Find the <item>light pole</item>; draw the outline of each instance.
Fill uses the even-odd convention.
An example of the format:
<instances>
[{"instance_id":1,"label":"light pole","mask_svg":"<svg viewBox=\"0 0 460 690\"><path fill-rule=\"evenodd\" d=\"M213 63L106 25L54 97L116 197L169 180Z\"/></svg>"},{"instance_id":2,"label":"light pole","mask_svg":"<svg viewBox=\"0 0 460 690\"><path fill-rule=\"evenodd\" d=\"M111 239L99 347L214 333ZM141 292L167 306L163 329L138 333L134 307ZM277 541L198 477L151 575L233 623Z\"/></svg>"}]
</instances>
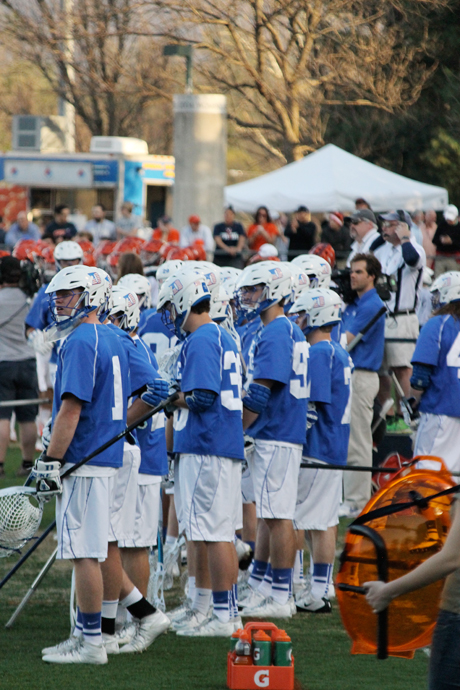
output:
<instances>
[{"instance_id":1,"label":"light pole","mask_svg":"<svg viewBox=\"0 0 460 690\"><path fill-rule=\"evenodd\" d=\"M193 50L193 46L189 44L185 45L173 44L168 44L163 49L163 56L180 56L186 58L186 82L185 93L192 93L193 89L192 80L192 68Z\"/></svg>"}]
</instances>

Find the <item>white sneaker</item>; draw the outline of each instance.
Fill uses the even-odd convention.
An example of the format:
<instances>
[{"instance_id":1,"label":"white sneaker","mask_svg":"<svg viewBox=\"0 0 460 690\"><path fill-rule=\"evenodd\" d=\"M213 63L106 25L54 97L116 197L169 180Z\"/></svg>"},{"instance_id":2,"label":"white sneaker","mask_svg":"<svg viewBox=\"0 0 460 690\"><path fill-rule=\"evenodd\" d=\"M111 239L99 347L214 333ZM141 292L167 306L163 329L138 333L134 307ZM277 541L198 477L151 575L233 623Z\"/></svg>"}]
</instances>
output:
<instances>
[{"instance_id":1,"label":"white sneaker","mask_svg":"<svg viewBox=\"0 0 460 690\"><path fill-rule=\"evenodd\" d=\"M232 617L231 621L233 625L234 631L235 632L237 632L237 630L244 628L242 620L240 616L234 618L233 618Z\"/></svg>"},{"instance_id":2,"label":"white sneaker","mask_svg":"<svg viewBox=\"0 0 460 690\"><path fill-rule=\"evenodd\" d=\"M83 663L102 665L108 663L107 652L104 645L94 645L84 641L76 647L63 653L49 654L43 656L43 661L50 663L66 664Z\"/></svg>"},{"instance_id":3,"label":"white sneaker","mask_svg":"<svg viewBox=\"0 0 460 690\"><path fill-rule=\"evenodd\" d=\"M333 610L330 601L325 597L319 598L315 598L312 594L311 590L308 590L296 596L295 601L297 610L315 613L329 613Z\"/></svg>"},{"instance_id":4,"label":"white sneaker","mask_svg":"<svg viewBox=\"0 0 460 690\"><path fill-rule=\"evenodd\" d=\"M187 611L191 611L192 600L187 598L184 603L170 611L167 612L167 614L172 624L179 619L184 617Z\"/></svg>"},{"instance_id":5,"label":"white sneaker","mask_svg":"<svg viewBox=\"0 0 460 690\"><path fill-rule=\"evenodd\" d=\"M170 627L170 620L162 611L158 610L154 613L141 619L137 624L137 628L134 636L131 642L120 648L120 653L126 653L141 652L149 647L156 638Z\"/></svg>"},{"instance_id":6,"label":"white sneaker","mask_svg":"<svg viewBox=\"0 0 460 690\"><path fill-rule=\"evenodd\" d=\"M102 638L103 646L105 647L107 654L119 654L119 643L117 638L115 634L113 635L102 633Z\"/></svg>"},{"instance_id":7,"label":"white sneaker","mask_svg":"<svg viewBox=\"0 0 460 690\"><path fill-rule=\"evenodd\" d=\"M292 617L291 603L288 600L285 604L281 604L273 599L273 597L269 597L262 600L258 605L251 608L248 607L242 610L242 617L252 616L250 617L287 618Z\"/></svg>"},{"instance_id":8,"label":"white sneaker","mask_svg":"<svg viewBox=\"0 0 460 690\"><path fill-rule=\"evenodd\" d=\"M266 598L259 590L255 590L251 588L246 597L239 598L238 606L239 610L243 609L247 607L252 608L256 606L262 602Z\"/></svg>"},{"instance_id":9,"label":"white sneaker","mask_svg":"<svg viewBox=\"0 0 460 690\"><path fill-rule=\"evenodd\" d=\"M239 562L249 557L252 553L252 549L250 545L240 539L236 539L235 543L235 547L238 559Z\"/></svg>"},{"instance_id":10,"label":"white sneaker","mask_svg":"<svg viewBox=\"0 0 460 690\"><path fill-rule=\"evenodd\" d=\"M45 648L41 650L42 655L55 654L60 654L72 650L80 645L81 641L81 636L76 636L72 635L68 639L56 645Z\"/></svg>"},{"instance_id":11,"label":"white sneaker","mask_svg":"<svg viewBox=\"0 0 460 690\"><path fill-rule=\"evenodd\" d=\"M335 587L331 582L328 586L327 595L328 600L333 599L336 597Z\"/></svg>"},{"instance_id":12,"label":"white sneaker","mask_svg":"<svg viewBox=\"0 0 460 690\"><path fill-rule=\"evenodd\" d=\"M194 628L179 631L178 635L184 636L201 637L231 637L234 631L234 627L233 620L224 623L216 616L214 615L209 619L204 620L201 624Z\"/></svg>"},{"instance_id":13,"label":"white sneaker","mask_svg":"<svg viewBox=\"0 0 460 690\"><path fill-rule=\"evenodd\" d=\"M122 628L115 633L114 638L118 644L118 646L124 645L130 643L134 636L136 632L137 627L134 622L130 621L130 622L126 623Z\"/></svg>"},{"instance_id":14,"label":"white sneaker","mask_svg":"<svg viewBox=\"0 0 460 690\"><path fill-rule=\"evenodd\" d=\"M204 614L198 611L194 610L190 610L185 617L175 621L175 622L172 626L173 630L177 632L178 634L182 634L182 631L188 630L194 628L198 626L210 617L210 614ZM212 608L211 611L212 614Z\"/></svg>"}]
</instances>

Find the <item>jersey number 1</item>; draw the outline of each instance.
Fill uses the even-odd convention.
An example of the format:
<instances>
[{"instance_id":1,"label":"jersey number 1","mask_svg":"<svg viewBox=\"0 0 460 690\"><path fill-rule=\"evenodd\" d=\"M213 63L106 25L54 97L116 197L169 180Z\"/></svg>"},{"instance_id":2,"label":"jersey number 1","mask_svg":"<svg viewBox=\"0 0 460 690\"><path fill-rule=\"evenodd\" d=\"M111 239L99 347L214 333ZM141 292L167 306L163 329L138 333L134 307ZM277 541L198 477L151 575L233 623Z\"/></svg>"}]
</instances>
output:
<instances>
[{"instance_id":1,"label":"jersey number 1","mask_svg":"<svg viewBox=\"0 0 460 690\"><path fill-rule=\"evenodd\" d=\"M112 359L113 372L114 382L113 381L114 389L114 405L112 408L112 420L123 420L123 398L122 381L120 363L118 356L113 356Z\"/></svg>"}]
</instances>

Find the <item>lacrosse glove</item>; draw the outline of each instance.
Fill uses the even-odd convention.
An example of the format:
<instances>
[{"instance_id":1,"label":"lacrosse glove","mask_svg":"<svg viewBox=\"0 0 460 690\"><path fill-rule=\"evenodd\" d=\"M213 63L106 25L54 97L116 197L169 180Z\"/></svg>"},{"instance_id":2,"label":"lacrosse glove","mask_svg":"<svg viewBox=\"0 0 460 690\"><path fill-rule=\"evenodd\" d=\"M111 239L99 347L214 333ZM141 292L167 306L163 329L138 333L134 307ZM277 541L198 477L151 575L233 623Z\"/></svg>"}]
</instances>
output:
<instances>
[{"instance_id":1,"label":"lacrosse glove","mask_svg":"<svg viewBox=\"0 0 460 690\"><path fill-rule=\"evenodd\" d=\"M36 488L37 496L44 501L49 501L53 496L62 494L62 484L59 470L61 466L60 461L45 455L41 455L42 459L38 458L35 462L33 472L36 482Z\"/></svg>"},{"instance_id":2,"label":"lacrosse glove","mask_svg":"<svg viewBox=\"0 0 460 690\"><path fill-rule=\"evenodd\" d=\"M147 404L152 407L156 407L156 406L167 398L169 393L169 383L161 378L157 378L151 383L147 384L147 388L145 392L141 394L141 399Z\"/></svg>"}]
</instances>

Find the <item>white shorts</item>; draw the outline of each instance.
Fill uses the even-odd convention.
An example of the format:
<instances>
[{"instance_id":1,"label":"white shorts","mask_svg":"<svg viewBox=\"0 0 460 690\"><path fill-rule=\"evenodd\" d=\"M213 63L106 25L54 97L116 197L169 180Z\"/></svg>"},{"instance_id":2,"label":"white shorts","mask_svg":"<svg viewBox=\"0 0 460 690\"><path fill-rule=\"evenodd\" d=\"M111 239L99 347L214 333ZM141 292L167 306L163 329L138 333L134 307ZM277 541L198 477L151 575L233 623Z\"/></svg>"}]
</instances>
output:
<instances>
[{"instance_id":1,"label":"white shorts","mask_svg":"<svg viewBox=\"0 0 460 690\"><path fill-rule=\"evenodd\" d=\"M251 473L248 460L248 464L244 470L242 474L241 480L242 502L245 504L254 503L255 499L254 488ZM252 456L254 449L253 449L246 455L247 461L250 455Z\"/></svg>"},{"instance_id":2,"label":"white shorts","mask_svg":"<svg viewBox=\"0 0 460 690\"><path fill-rule=\"evenodd\" d=\"M123 453L123 465L119 470L113 484L113 491L111 500L110 521L109 541L122 542L132 538L135 530L135 509L137 500L138 478L138 471L141 459L139 447L125 443Z\"/></svg>"},{"instance_id":3,"label":"white shorts","mask_svg":"<svg viewBox=\"0 0 460 690\"><path fill-rule=\"evenodd\" d=\"M294 519L297 494L299 471L302 455L302 445L256 440L254 452L247 460L250 468L254 487L257 517L271 519Z\"/></svg>"},{"instance_id":4,"label":"white shorts","mask_svg":"<svg viewBox=\"0 0 460 690\"><path fill-rule=\"evenodd\" d=\"M53 384L51 380L50 371L50 359L51 353L44 355L38 352L36 354L36 362L38 385L40 392L47 392L48 389L53 388Z\"/></svg>"},{"instance_id":5,"label":"white shorts","mask_svg":"<svg viewBox=\"0 0 460 690\"><path fill-rule=\"evenodd\" d=\"M387 317L385 321L385 340L384 355L382 364L382 368L386 370L393 367L411 367L411 361L420 329L417 314L402 314L392 317Z\"/></svg>"},{"instance_id":6,"label":"white shorts","mask_svg":"<svg viewBox=\"0 0 460 690\"><path fill-rule=\"evenodd\" d=\"M58 545L57 559L70 559L93 558L103 562L107 557L110 517L110 500L113 487L114 477L104 476L87 477L83 476L71 476L63 480L63 491L61 495L56 497L56 514Z\"/></svg>"},{"instance_id":7,"label":"white shorts","mask_svg":"<svg viewBox=\"0 0 460 690\"><path fill-rule=\"evenodd\" d=\"M180 505L178 511L176 499L176 510L180 524L184 525L187 539L193 541L218 542L233 542L235 530L241 509L241 462L230 458L187 454L182 454L176 469L175 496L177 490L180 495Z\"/></svg>"},{"instance_id":8,"label":"white shorts","mask_svg":"<svg viewBox=\"0 0 460 690\"><path fill-rule=\"evenodd\" d=\"M180 481L179 476L180 456L176 454L174 462L174 487L173 485L174 504L175 510L178 523L178 531L179 535L185 534L185 524L184 515L182 509L182 505L180 493L179 488L179 483Z\"/></svg>"},{"instance_id":9,"label":"white shorts","mask_svg":"<svg viewBox=\"0 0 460 690\"><path fill-rule=\"evenodd\" d=\"M134 520L134 528L131 537L117 542L120 548L141 548L155 546L157 542L160 504L160 496L161 480L160 482L145 484L138 484Z\"/></svg>"},{"instance_id":10,"label":"white shorts","mask_svg":"<svg viewBox=\"0 0 460 690\"><path fill-rule=\"evenodd\" d=\"M339 523L339 508L342 496L342 478L343 472L339 470L323 470L315 468L300 468L297 501L294 522L295 529L315 530L324 531ZM303 458L316 463L321 462L313 458Z\"/></svg>"},{"instance_id":11,"label":"white shorts","mask_svg":"<svg viewBox=\"0 0 460 690\"><path fill-rule=\"evenodd\" d=\"M421 455L433 455L441 458L450 471L460 471L460 418L443 415L439 415L428 413L422 413L414 445L414 456ZM420 463L421 468L424 466Z\"/></svg>"}]
</instances>

